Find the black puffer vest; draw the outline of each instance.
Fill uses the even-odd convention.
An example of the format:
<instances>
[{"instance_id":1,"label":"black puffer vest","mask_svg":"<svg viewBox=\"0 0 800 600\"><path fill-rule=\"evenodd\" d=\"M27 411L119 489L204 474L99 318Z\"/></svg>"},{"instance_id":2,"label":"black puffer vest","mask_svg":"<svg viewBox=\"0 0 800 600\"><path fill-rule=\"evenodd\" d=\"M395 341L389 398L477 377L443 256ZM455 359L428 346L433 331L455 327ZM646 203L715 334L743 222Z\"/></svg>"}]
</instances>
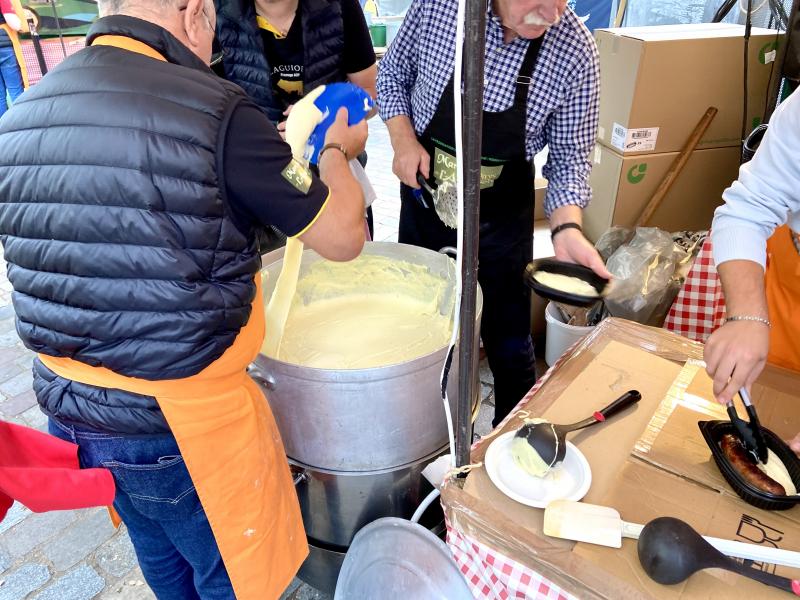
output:
<instances>
[{"instance_id":1,"label":"black puffer vest","mask_svg":"<svg viewBox=\"0 0 800 600\"><path fill-rule=\"evenodd\" d=\"M273 122L285 120L282 114L284 108L274 96L270 78L271 68L265 56L261 31L257 26L254 0L214 0L217 7L217 37L220 48L224 53L223 64L227 79L241 86L264 111ZM344 30L340 0L299 0L299 15L302 21L304 49L304 89L305 94L320 85L347 80L342 64L344 45Z\"/></svg>"},{"instance_id":2,"label":"black puffer vest","mask_svg":"<svg viewBox=\"0 0 800 600\"><path fill-rule=\"evenodd\" d=\"M167 31L132 17L116 16L97 20L86 41L105 34L123 35L142 41L162 53L170 62L162 62L125 50L104 46L89 47L64 61L14 105L0 123L0 226L20 337L28 348L48 355L69 357L125 375L154 380L193 376L222 355L248 320L255 289L253 278L260 265L253 231L241 231L233 222L223 190L222 151L229 115L245 94L236 86L217 77ZM162 419L156 407L143 396L132 402L74 383L81 394L71 394L72 385L53 377L38 361L34 368L36 393L46 413L106 429L143 431L161 428ZM110 415L109 406L122 410Z\"/></svg>"}]
</instances>

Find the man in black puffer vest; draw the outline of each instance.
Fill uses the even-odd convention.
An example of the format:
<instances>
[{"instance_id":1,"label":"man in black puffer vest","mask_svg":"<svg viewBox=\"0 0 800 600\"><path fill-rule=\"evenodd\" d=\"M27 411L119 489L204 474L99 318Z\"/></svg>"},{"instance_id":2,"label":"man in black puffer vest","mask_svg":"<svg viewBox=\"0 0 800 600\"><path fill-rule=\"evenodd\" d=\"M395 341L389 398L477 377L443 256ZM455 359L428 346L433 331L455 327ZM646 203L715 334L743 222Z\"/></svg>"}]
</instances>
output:
<instances>
[{"instance_id":1,"label":"man in black puffer vest","mask_svg":"<svg viewBox=\"0 0 800 600\"><path fill-rule=\"evenodd\" d=\"M303 95L321 85L348 80L366 90L375 98L377 70L374 52L363 13L357 0L214 0L218 11L217 34L225 75L229 80L239 84L276 124L285 121L285 110Z\"/></svg>"},{"instance_id":2,"label":"man in black puffer vest","mask_svg":"<svg viewBox=\"0 0 800 600\"><path fill-rule=\"evenodd\" d=\"M226 598L263 598L278 596L306 553L296 499L278 435L263 398L243 371L260 347L263 329L256 231L272 223L332 260L349 260L359 253L364 240L361 189L348 168L348 160L364 150L366 123L348 128L344 110L328 131L318 179L295 160L274 127L238 86L218 78L209 70L215 15L212 0L100 0L101 17L87 36L87 48L63 61L0 119L0 226L20 338L40 356L34 362L34 388L42 410L50 417L50 433L78 444L82 467L109 467L117 484L115 507L128 528L146 579L160 599ZM262 472L242 477L255 464ZM240 513L256 520L238 523Z\"/></svg>"},{"instance_id":3,"label":"man in black puffer vest","mask_svg":"<svg viewBox=\"0 0 800 600\"><path fill-rule=\"evenodd\" d=\"M358 0L215 0L218 12L217 42L222 54L222 69L227 79L241 86L282 131L290 107L306 94L321 85L348 81L364 89L375 99L377 70L374 50L364 16ZM260 239L262 254L284 244L284 237L278 227L264 231ZM372 206L367 209L368 230L373 234ZM359 156L360 165L366 166L366 152Z\"/></svg>"}]
</instances>

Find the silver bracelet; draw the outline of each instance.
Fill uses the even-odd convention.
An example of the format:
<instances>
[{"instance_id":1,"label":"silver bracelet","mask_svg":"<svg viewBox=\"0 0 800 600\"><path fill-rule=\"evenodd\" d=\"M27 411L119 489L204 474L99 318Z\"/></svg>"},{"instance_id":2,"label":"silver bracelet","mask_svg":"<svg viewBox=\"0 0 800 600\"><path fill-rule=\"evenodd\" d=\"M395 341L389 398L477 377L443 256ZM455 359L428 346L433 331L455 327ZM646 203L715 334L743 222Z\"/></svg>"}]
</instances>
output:
<instances>
[{"instance_id":1,"label":"silver bracelet","mask_svg":"<svg viewBox=\"0 0 800 600\"><path fill-rule=\"evenodd\" d=\"M726 317L725 322L743 321L756 322L761 323L767 326L767 327L771 327L771 322L767 319L762 317L746 315L741 316L732 316Z\"/></svg>"}]
</instances>

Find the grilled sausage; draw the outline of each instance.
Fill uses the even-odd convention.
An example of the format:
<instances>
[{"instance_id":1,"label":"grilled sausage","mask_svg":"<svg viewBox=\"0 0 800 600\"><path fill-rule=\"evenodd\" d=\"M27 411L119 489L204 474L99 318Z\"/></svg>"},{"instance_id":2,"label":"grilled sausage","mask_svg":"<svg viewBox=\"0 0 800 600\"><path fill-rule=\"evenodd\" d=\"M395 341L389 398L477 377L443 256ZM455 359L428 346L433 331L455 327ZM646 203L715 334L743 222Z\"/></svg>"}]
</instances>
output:
<instances>
[{"instance_id":1,"label":"grilled sausage","mask_svg":"<svg viewBox=\"0 0 800 600\"><path fill-rule=\"evenodd\" d=\"M768 476L755 465L749 458L746 450L743 445L737 437L731 434L726 434L722 436L720 446L724 455L738 473L750 484L763 491L775 495L786 496L785 488L779 483Z\"/></svg>"}]
</instances>

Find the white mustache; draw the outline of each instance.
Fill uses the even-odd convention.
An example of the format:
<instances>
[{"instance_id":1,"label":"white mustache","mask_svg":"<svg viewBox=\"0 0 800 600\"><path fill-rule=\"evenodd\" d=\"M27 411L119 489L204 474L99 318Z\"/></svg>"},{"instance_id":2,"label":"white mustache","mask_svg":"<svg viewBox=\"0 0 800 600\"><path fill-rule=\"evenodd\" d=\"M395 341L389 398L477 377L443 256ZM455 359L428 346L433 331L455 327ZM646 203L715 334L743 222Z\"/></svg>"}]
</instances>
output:
<instances>
[{"instance_id":1,"label":"white mustache","mask_svg":"<svg viewBox=\"0 0 800 600\"><path fill-rule=\"evenodd\" d=\"M530 12L523 17L523 22L527 25L549 27L556 25L560 20L560 16L557 16L554 21L544 19L534 12Z\"/></svg>"}]
</instances>

